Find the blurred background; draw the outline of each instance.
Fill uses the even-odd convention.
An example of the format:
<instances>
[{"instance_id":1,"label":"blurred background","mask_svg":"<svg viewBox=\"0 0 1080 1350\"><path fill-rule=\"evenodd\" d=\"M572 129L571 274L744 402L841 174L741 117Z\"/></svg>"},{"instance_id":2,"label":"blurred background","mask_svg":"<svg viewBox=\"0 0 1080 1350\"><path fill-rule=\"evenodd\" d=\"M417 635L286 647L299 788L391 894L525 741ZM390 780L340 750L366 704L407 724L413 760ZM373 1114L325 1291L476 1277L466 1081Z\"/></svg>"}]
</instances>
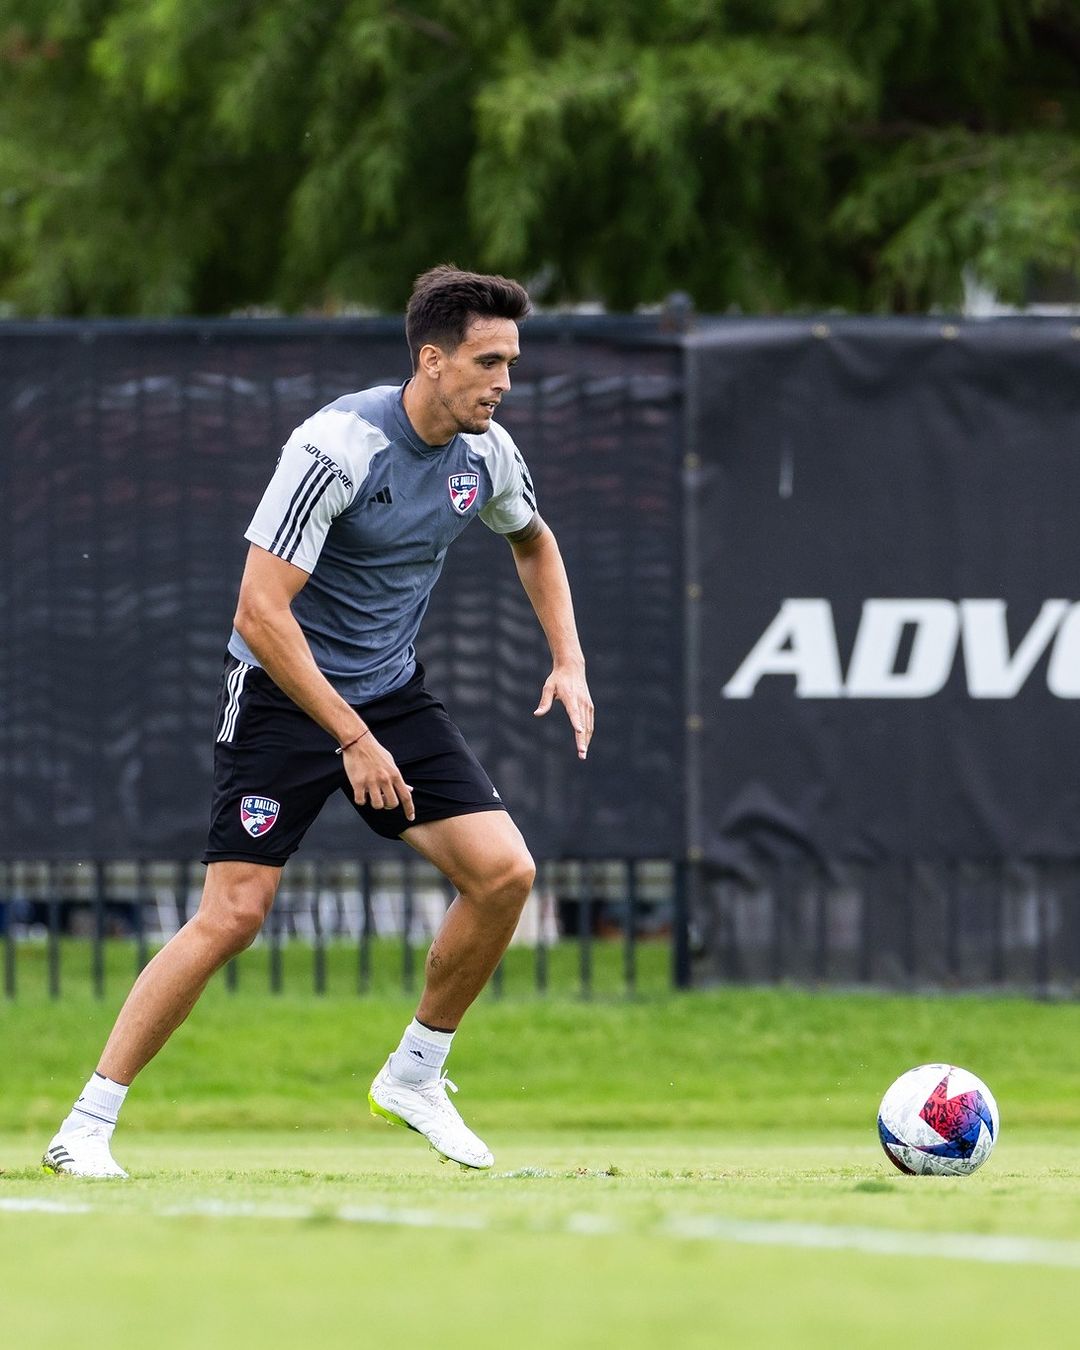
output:
<instances>
[{"instance_id":1,"label":"blurred background","mask_svg":"<svg viewBox=\"0 0 1080 1350\"><path fill-rule=\"evenodd\" d=\"M343 391L409 376L401 313L416 274L439 261L519 276L537 302L504 420L523 450L571 571L599 718L594 752L579 766L564 726L531 719L546 650L500 542L471 531L453 552L420 639L420 659L490 770L542 864L536 894L497 986L623 989L769 981L1074 992L1080 975L1080 783L1074 750L1080 682L1076 451L1080 409L1080 9L1074 0L728 0L378 3L374 0L0 0L0 922L6 995L32 979L59 997L72 970L100 993L172 932L197 904L217 682L252 508L293 425ZM423 946L448 898L438 878L360 830L343 803L327 812L294 865L260 949L242 958L280 988L285 944L302 943L311 988L414 982Z\"/></svg>"},{"instance_id":2,"label":"blurred background","mask_svg":"<svg viewBox=\"0 0 1080 1350\"><path fill-rule=\"evenodd\" d=\"M893 0L885 6L866 0L493 0L481 14L460 0L401 5L375 0L154 0L6 0L0 9L0 54L4 75L0 140L0 300L12 316L398 312L416 274L437 259L523 276L541 305L594 304L622 313L684 291L703 313L768 313L825 309L885 313L1077 299L1080 23L1073 0Z\"/></svg>"}]
</instances>

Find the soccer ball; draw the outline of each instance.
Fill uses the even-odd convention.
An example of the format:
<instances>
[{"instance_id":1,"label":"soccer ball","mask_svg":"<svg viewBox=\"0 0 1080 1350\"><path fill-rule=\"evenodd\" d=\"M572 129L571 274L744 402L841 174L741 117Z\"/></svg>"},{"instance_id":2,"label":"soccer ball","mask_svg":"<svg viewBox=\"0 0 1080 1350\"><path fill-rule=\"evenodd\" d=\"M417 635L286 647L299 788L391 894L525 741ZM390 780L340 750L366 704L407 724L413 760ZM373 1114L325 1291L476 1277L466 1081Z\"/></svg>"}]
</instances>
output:
<instances>
[{"instance_id":1,"label":"soccer ball","mask_svg":"<svg viewBox=\"0 0 1080 1350\"><path fill-rule=\"evenodd\" d=\"M896 1080L884 1095L878 1113L878 1134L887 1157L901 1171L910 1175L969 1175L984 1163L994 1148L999 1132L999 1112L994 1098L984 1083L969 1071L940 1062L911 1069Z\"/></svg>"}]
</instances>

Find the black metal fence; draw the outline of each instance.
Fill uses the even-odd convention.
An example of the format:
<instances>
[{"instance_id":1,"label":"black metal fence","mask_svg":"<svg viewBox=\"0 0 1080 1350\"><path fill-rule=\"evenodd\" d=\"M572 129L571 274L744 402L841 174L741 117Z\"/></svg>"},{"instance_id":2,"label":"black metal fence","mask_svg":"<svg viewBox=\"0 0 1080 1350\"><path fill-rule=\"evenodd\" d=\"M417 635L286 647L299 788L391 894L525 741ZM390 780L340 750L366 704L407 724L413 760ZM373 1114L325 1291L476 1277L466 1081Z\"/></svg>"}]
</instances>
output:
<instances>
[{"instance_id":1,"label":"black metal fence","mask_svg":"<svg viewBox=\"0 0 1080 1350\"><path fill-rule=\"evenodd\" d=\"M768 869L756 881L660 859L592 859L542 864L514 944L492 980L491 996L561 993L579 997L660 993L669 987L778 983L909 990L994 989L1070 999L1080 993L1080 870L1068 863L897 863L827 868L795 863ZM442 876L410 853L399 860L293 860L257 946L225 967L222 978L226 990L366 994L418 992L426 948L453 894ZM204 869L193 862L62 862L0 861L0 934L3 996L12 1000L31 990L55 999L74 989L100 998L120 994L151 956L196 910Z\"/></svg>"},{"instance_id":2,"label":"black metal fence","mask_svg":"<svg viewBox=\"0 0 1080 1350\"><path fill-rule=\"evenodd\" d=\"M970 862L949 863L895 860L890 863L825 867L800 863L777 865L753 882L717 871L701 873L693 916L693 975L696 982L766 983L788 980L799 984L905 989L999 989L1051 997L1074 997L1080 994L1080 869L1074 863Z\"/></svg>"},{"instance_id":3,"label":"black metal fence","mask_svg":"<svg viewBox=\"0 0 1080 1350\"><path fill-rule=\"evenodd\" d=\"M418 992L426 949L454 892L436 870L410 853L397 860L297 859L285 870L280 891L251 959L246 953L224 967L224 987L237 992L242 981L276 994L306 989L318 995L334 992ZM0 862L0 934L3 944L3 991L12 1000L29 986L55 999L71 988L101 996L118 991L143 968L153 953L196 911L204 868L192 862L20 861ZM591 860L543 864L510 952L493 977L491 994L564 992L580 996L658 991L683 977L671 967L673 921L682 907L680 870L665 860Z\"/></svg>"}]
</instances>

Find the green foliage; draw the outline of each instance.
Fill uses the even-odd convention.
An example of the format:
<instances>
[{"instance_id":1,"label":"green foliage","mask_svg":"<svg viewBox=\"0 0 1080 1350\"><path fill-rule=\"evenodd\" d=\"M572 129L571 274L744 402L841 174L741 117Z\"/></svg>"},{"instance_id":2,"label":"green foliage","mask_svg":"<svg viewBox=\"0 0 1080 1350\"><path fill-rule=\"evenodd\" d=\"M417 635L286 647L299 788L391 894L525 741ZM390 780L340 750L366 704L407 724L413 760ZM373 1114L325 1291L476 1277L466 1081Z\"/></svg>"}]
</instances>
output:
<instances>
[{"instance_id":1,"label":"green foliage","mask_svg":"<svg viewBox=\"0 0 1080 1350\"><path fill-rule=\"evenodd\" d=\"M1072 0L748 0L494 0L482 10L458 0L413 5L357 0L0 0L0 301L16 313L211 313L254 304L331 311L345 303L398 307L418 270L444 259L523 275L546 302L598 297L616 308L657 301L674 288L691 291L700 309L919 308L956 302L965 268L1007 298L1022 298L1034 268L1080 273L1080 14Z\"/></svg>"}]
</instances>

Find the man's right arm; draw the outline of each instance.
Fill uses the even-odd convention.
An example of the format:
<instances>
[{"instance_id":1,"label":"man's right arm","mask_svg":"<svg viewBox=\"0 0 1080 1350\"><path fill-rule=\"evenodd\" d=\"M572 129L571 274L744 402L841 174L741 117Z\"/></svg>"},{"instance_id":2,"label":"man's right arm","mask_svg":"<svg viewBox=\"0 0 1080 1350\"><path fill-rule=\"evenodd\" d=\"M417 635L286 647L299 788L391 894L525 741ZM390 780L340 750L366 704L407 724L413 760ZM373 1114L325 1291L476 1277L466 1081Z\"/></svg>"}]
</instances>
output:
<instances>
[{"instance_id":1,"label":"man's right arm","mask_svg":"<svg viewBox=\"0 0 1080 1350\"><path fill-rule=\"evenodd\" d=\"M392 808L401 804L409 821L415 818L412 797L391 755L376 741L357 712L334 689L317 666L302 631L291 611L291 603L307 581L310 574L253 543L249 550L234 619L235 628L261 666L279 688L343 746L343 763L358 803L369 802L375 808Z\"/></svg>"}]
</instances>

